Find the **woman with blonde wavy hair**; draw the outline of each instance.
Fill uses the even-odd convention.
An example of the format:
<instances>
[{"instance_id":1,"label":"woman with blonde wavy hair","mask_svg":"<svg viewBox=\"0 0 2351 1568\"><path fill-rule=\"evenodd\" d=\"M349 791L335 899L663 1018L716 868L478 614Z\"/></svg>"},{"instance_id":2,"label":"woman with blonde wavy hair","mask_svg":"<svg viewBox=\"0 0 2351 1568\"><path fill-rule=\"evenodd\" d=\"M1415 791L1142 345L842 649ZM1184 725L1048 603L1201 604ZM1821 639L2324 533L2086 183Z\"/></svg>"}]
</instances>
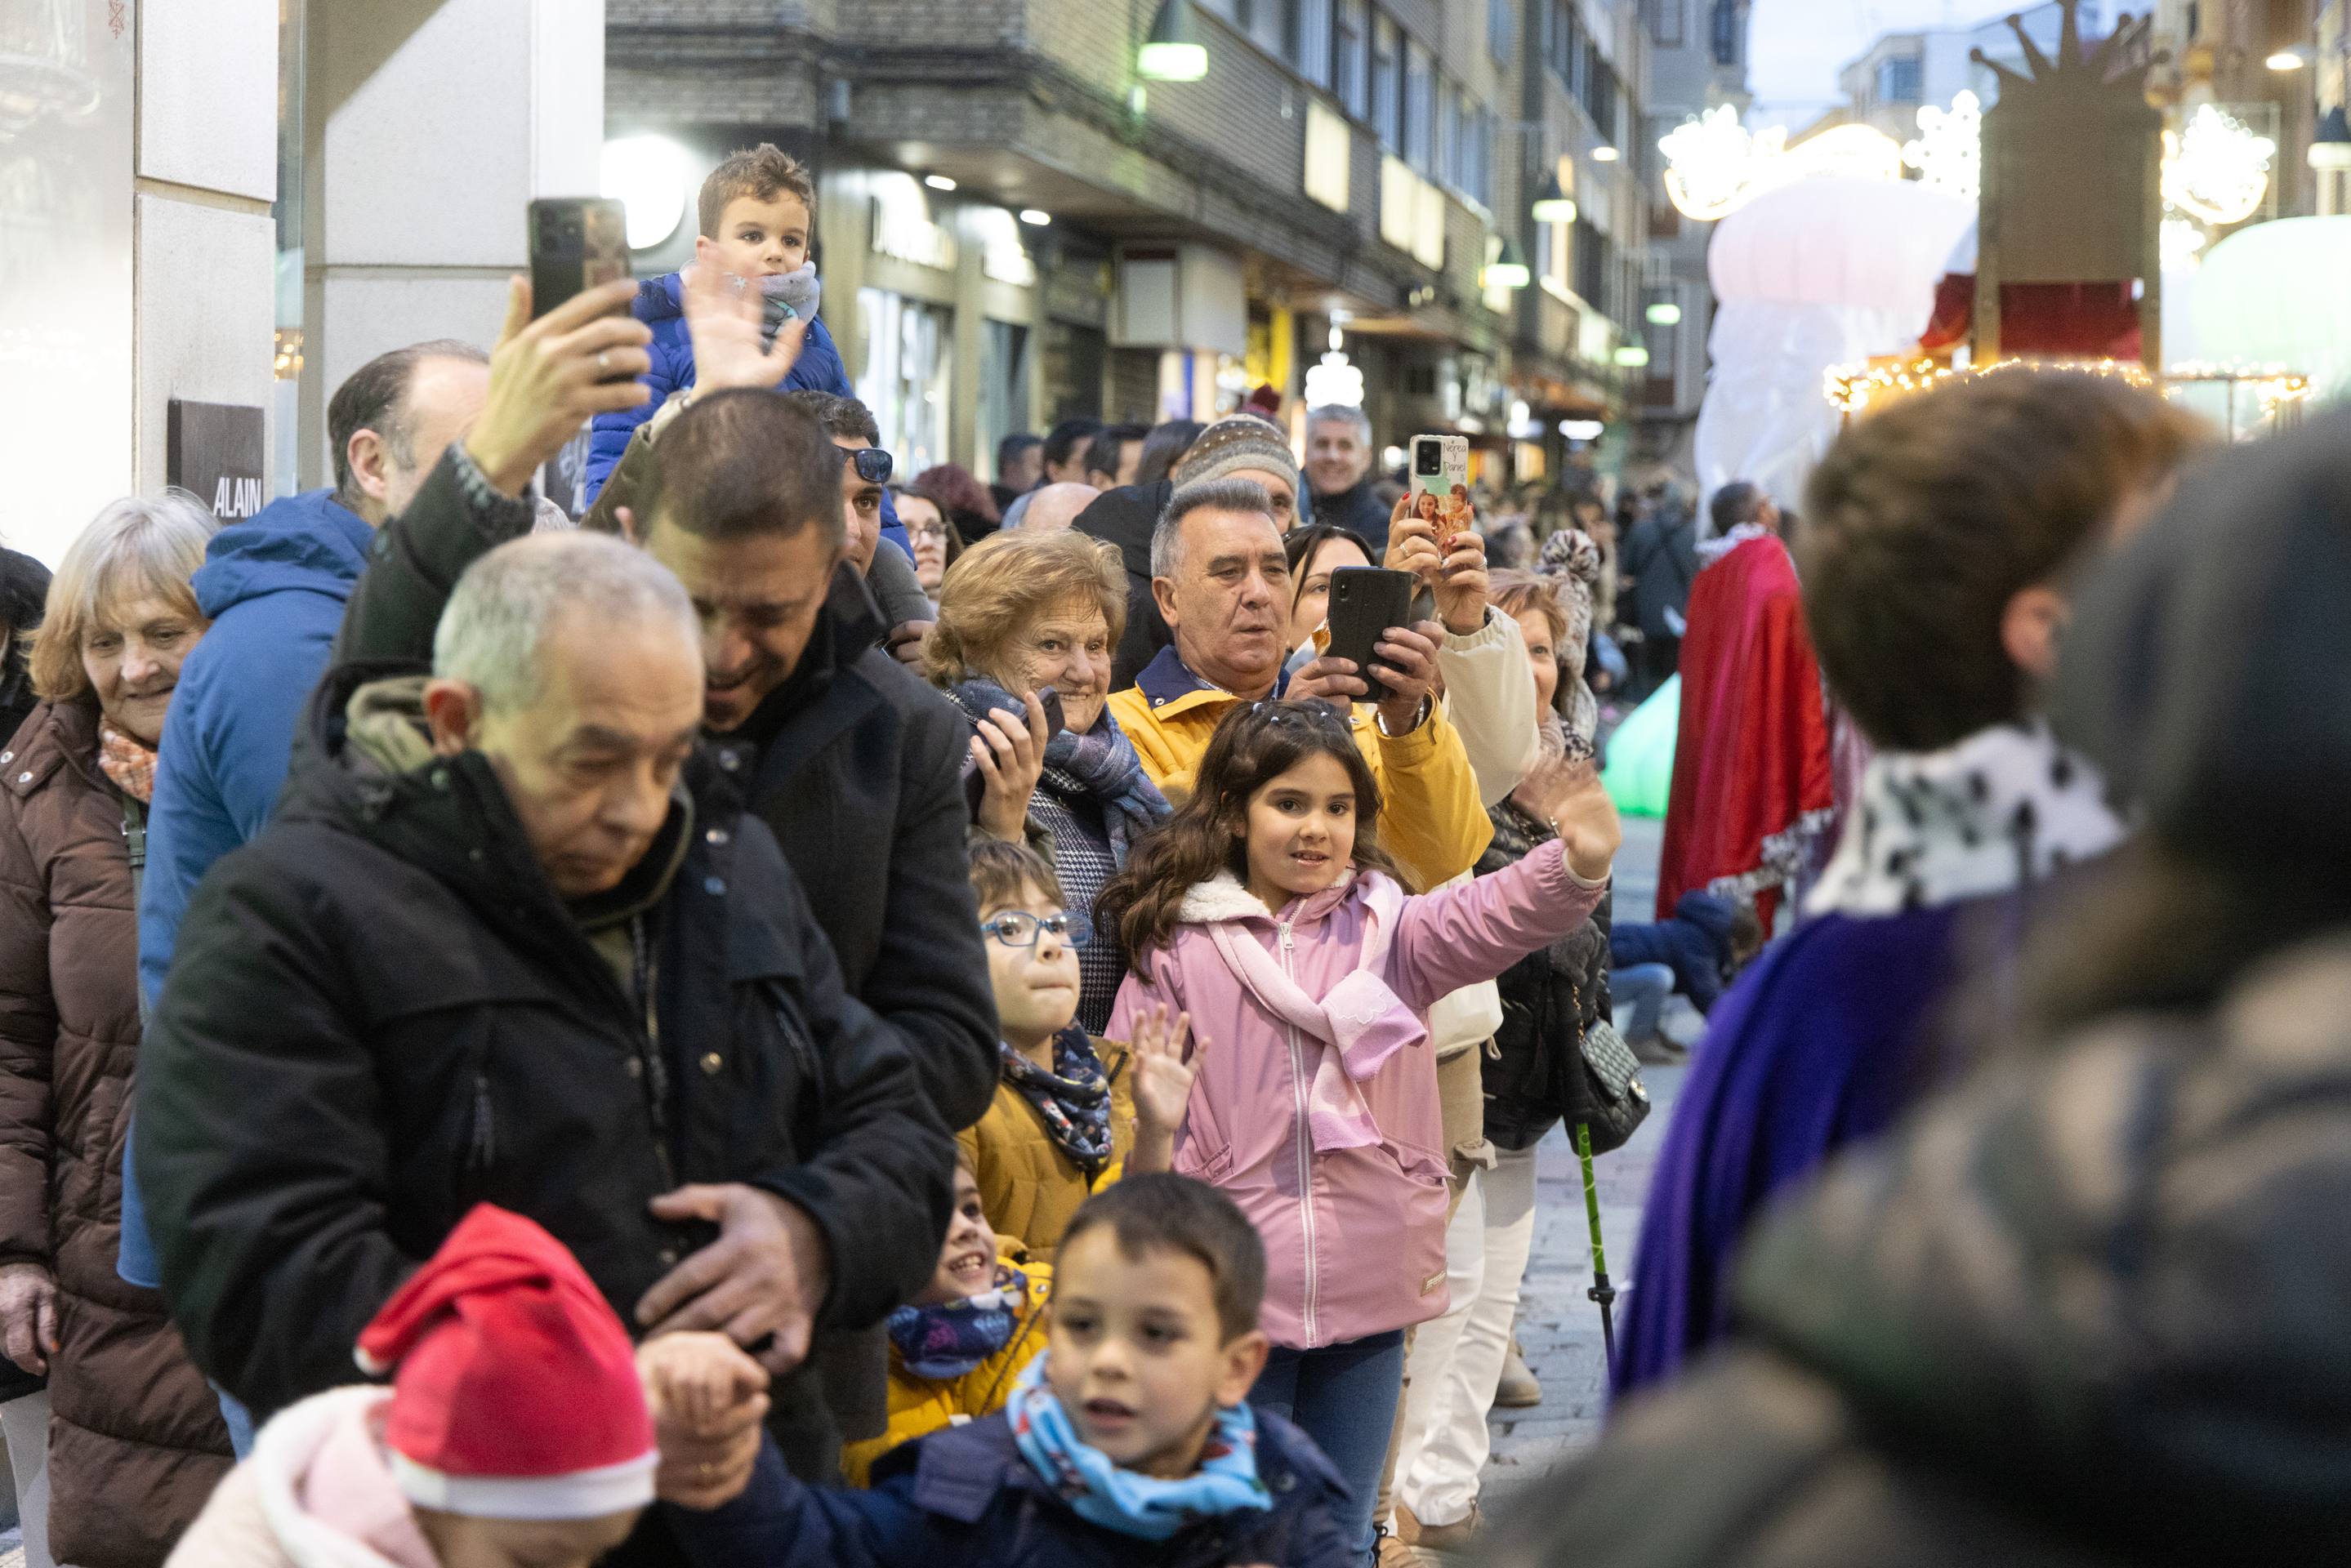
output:
<instances>
[{"instance_id":1,"label":"woman with blonde wavy hair","mask_svg":"<svg viewBox=\"0 0 2351 1568\"><path fill-rule=\"evenodd\" d=\"M38 703L0 754L0 1350L26 1371L46 1374L49 1557L84 1568L153 1568L231 1464L229 1439L211 1391L184 1352L158 1293L129 1285L117 1273L123 1151L141 1023L135 912L146 815L163 727L182 664L208 627L190 585L216 524L195 498L177 491L111 503L71 545L51 585L44 621L28 640L28 666ZM5 1407L12 1455L27 1404Z\"/></svg>"},{"instance_id":2,"label":"woman with blonde wavy hair","mask_svg":"<svg viewBox=\"0 0 2351 1568\"><path fill-rule=\"evenodd\" d=\"M1007 841L1029 840L1049 855L1064 895L1066 913L1090 919L1094 898L1141 837L1168 815L1169 805L1144 772L1140 758L1106 708L1113 652L1124 628L1127 610L1125 574L1116 548L1072 531L1006 533L982 540L957 561L942 582L938 620L925 647L926 670L975 725L970 762L975 834ZM1081 950L1082 987L1078 1020L1091 1034L1105 1027L1125 967L1112 942L1093 940ZM1061 726L1056 731L1047 722L1047 692L1060 707Z\"/></svg>"}]
</instances>

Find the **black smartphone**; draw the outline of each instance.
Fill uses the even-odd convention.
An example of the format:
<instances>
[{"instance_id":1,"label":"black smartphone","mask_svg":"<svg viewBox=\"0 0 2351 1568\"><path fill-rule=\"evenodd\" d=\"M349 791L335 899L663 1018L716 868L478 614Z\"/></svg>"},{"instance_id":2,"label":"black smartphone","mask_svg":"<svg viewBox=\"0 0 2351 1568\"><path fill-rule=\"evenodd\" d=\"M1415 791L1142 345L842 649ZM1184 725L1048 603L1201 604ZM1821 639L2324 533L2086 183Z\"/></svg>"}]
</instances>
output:
<instances>
[{"instance_id":1,"label":"black smartphone","mask_svg":"<svg viewBox=\"0 0 2351 1568\"><path fill-rule=\"evenodd\" d=\"M1327 612L1331 636L1326 656L1353 661L1370 690L1364 701L1378 702L1392 694L1378 676L1374 649L1391 628L1411 625L1411 601L1416 580L1411 573L1374 567L1341 567L1332 573Z\"/></svg>"},{"instance_id":2,"label":"black smartphone","mask_svg":"<svg viewBox=\"0 0 2351 1568\"><path fill-rule=\"evenodd\" d=\"M977 761L967 749L962 766L962 780L969 810L976 821L986 786L985 777L980 772ZM1061 697L1057 689L1048 686L1038 691L1049 741L1067 728Z\"/></svg>"},{"instance_id":3,"label":"black smartphone","mask_svg":"<svg viewBox=\"0 0 2351 1568\"><path fill-rule=\"evenodd\" d=\"M528 218L533 315L541 317L585 290L631 275L623 205L619 200L606 198L546 198L530 202Z\"/></svg>"}]
</instances>

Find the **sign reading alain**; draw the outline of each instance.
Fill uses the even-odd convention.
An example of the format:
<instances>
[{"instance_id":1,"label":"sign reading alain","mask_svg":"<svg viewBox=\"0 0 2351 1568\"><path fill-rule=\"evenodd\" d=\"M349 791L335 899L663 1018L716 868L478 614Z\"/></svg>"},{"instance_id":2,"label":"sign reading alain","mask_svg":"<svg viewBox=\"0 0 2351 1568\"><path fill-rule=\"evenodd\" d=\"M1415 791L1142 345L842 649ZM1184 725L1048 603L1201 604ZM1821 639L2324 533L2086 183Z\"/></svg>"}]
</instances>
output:
<instances>
[{"instance_id":1,"label":"sign reading alain","mask_svg":"<svg viewBox=\"0 0 2351 1568\"><path fill-rule=\"evenodd\" d=\"M194 402L174 399L169 403L167 425L167 483L193 493L225 524L251 517L261 510L267 500L264 464L264 414L259 407Z\"/></svg>"}]
</instances>

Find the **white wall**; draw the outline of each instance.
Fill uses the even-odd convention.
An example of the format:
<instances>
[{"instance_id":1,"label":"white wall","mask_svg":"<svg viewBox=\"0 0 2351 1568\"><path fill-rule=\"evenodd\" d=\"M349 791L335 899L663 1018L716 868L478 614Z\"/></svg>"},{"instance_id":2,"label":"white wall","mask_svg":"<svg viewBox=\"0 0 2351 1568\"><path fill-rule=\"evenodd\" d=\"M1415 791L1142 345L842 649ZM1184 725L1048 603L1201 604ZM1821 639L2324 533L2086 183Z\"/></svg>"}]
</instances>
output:
<instances>
[{"instance_id":1,"label":"white wall","mask_svg":"<svg viewBox=\"0 0 2351 1568\"><path fill-rule=\"evenodd\" d=\"M313 5L309 16L305 139L306 364L301 401L301 478L306 486L326 483L325 404L343 378L378 354L427 337L454 337L490 348L504 317L507 277L527 267L526 206L533 197L594 195L603 135L603 0L368 0L367 5Z\"/></svg>"}]
</instances>

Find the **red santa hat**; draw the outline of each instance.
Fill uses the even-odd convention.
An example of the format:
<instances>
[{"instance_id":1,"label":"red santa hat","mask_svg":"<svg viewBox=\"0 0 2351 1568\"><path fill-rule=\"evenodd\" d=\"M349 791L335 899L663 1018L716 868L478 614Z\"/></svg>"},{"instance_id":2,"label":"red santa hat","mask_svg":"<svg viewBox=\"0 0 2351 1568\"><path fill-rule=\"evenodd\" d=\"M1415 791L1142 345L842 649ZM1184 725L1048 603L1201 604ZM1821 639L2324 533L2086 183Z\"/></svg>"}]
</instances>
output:
<instances>
[{"instance_id":1,"label":"red santa hat","mask_svg":"<svg viewBox=\"0 0 2351 1568\"><path fill-rule=\"evenodd\" d=\"M484 1203L475 1208L450 1234L434 1256L392 1297L358 1339L357 1360L371 1375L395 1374L383 1435L395 1480L412 1503L465 1516L524 1520L585 1520L650 1504L658 1454L630 1337L569 1250L529 1219Z\"/></svg>"}]
</instances>

